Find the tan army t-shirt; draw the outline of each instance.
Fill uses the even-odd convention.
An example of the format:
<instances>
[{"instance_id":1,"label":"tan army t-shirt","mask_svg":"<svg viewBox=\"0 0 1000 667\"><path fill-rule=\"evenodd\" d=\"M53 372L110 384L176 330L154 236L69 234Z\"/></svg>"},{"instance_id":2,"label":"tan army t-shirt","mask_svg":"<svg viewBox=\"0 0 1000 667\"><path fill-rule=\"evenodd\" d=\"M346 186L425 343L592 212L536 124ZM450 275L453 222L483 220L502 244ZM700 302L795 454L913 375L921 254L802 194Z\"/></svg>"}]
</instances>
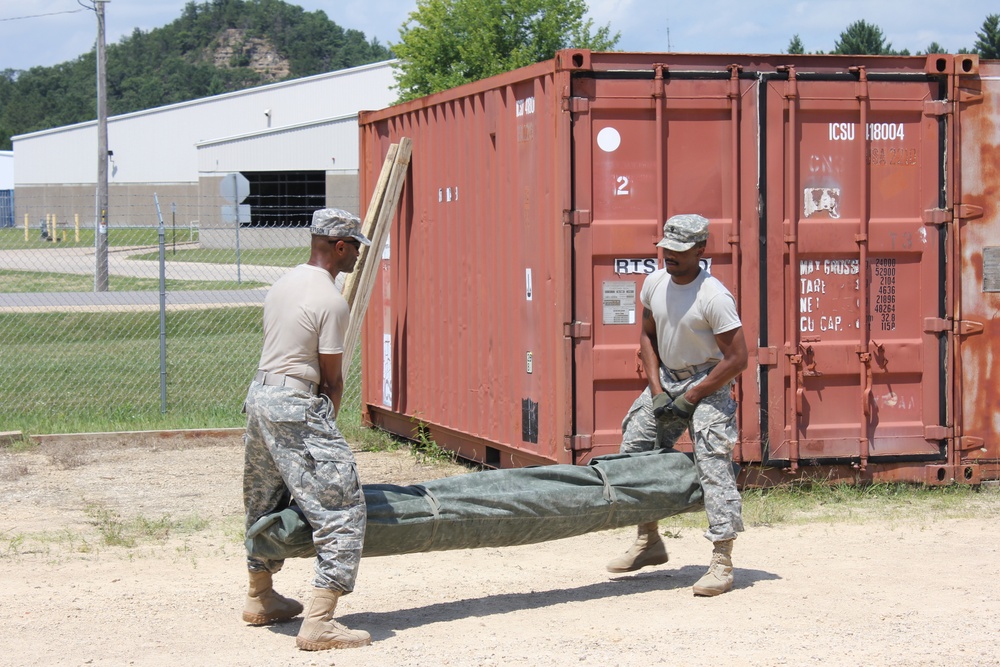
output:
<instances>
[{"instance_id":1,"label":"tan army t-shirt","mask_svg":"<svg viewBox=\"0 0 1000 667\"><path fill-rule=\"evenodd\" d=\"M680 370L710 362L719 362L723 357L714 336L742 326L733 296L720 281L703 269L694 281L686 285L677 285L665 269L660 269L647 276L640 294L640 300L643 306L650 309L656 324L658 349L661 362L667 369Z\"/></svg>"},{"instance_id":2,"label":"tan army t-shirt","mask_svg":"<svg viewBox=\"0 0 1000 667\"><path fill-rule=\"evenodd\" d=\"M327 270L303 263L294 268L273 284L265 298L263 322L264 337L259 368L268 372L288 375L316 383L320 383L319 354L342 354L350 317L350 308Z\"/></svg>"}]
</instances>

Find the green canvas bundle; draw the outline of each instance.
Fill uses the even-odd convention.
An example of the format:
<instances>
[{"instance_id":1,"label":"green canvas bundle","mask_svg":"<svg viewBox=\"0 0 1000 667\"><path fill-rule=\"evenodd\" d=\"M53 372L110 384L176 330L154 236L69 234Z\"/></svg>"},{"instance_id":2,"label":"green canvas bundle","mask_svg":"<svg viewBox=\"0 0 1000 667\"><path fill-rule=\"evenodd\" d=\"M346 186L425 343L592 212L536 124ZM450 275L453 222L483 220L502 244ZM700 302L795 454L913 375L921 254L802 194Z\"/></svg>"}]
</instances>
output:
<instances>
[{"instance_id":1,"label":"green canvas bundle","mask_svg":"<svg viewBox=\"0 0 1000 667\"><path fill-rule=\"evenodd\" d=\"M636 454L612 455L593 459L588 465L557 465L484 471L444 478L410 486L379 484L363 486L367 510L367 525L362 555L367 557L459 549L514 546L566 538L602 530L639 524L702 508L702 494L694 464L687 454L670 449ZM312 529L295 505L284 510L261 518L247 532L246 544L249 553L263 558L278 559L313 556Z\"/></svg>"}]
</instances>

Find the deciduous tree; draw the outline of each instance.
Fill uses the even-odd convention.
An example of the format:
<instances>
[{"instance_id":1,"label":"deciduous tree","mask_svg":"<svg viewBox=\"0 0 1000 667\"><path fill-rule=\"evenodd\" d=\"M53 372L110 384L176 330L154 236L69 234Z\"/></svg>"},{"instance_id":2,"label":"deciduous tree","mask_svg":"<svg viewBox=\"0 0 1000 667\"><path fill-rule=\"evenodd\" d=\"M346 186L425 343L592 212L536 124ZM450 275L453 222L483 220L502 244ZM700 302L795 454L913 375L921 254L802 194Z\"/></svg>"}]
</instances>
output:
<instances>
[{"instance_id":1,"label":"deciduous tree","mask_svg":"<svg viewBox=\"0 0 1000 667\"><path fill-rule=\"evenodd\" d=\"M558 49L577 47L598 50L610 50L618 43L619 33L612 35L607 25L594 30L593 20L585 18L588 7L584 0L417 0L417 6L400 29L400 42L389 46L400 60L395 74L401 102L551 58Z\"/></svg>"}]
</instances>

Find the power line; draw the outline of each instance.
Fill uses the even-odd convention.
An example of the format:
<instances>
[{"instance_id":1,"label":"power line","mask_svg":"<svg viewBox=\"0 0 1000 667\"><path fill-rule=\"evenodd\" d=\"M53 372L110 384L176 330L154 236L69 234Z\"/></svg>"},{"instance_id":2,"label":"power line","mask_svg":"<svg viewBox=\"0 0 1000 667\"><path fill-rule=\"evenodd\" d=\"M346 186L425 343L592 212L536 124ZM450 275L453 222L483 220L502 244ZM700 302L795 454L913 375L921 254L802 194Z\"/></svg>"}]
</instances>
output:
<instances>
[{"instance_id":1,"label":"power line","mask_svg":"<svg viewBox=\"0 0 1000 667\"><path fill-rule=\"evenodd\" d=\"M85 9L78 9L76 10L70 10L41 14L21 16L6 18L0 18L0 22L12 21L19 20L37 18L57 15L77 13L83 11L88 11Z\"/></svg>"}]
</instances>

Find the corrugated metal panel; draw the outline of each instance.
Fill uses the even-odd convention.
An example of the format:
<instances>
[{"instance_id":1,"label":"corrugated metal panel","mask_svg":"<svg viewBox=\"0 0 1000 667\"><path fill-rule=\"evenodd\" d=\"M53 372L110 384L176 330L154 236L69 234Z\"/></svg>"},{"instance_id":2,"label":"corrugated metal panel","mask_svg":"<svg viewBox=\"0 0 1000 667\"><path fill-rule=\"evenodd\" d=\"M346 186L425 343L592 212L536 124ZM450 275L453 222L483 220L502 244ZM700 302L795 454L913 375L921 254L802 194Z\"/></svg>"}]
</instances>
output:
<instances>
[{"instance_id":1,"label":"corrugated metal panel","mask_svg":"<svg viewBox=\"0 0 1000 667\"><path fill-rule=\"evenodd\" d=\"M194 182L198 180L196 143L274 128L294 126L319 119L351 115L362 109L385 107L395 99L391 62L386 62L284 82L111 118L108 125L109 149L114 153L110 176L111 183L159 183ZM18 160L17 183L22 184L73 183L93 183L96 178L96 123L91 122L14 137ZM309 153L327 153L321 145Z\"/></svg>"},{"instance_id":2,"label":"corrugated metal panel","mask_svg":"<svg viewBox=\"0 0 1000 667\"><path fill-rule=\"evenodd\" d=\"M11 151L0 151L0 190L9 190L14 188L14 153Z\"/></svg>"},{"instance_id":3,"label":"corrugated metal panel","mask_svg":"<svg viewBox=\"0 0 1000 667\"><path fill-rule=\"evenodd\" d=\"M911 58L641 54L565 51L550 62L362 117L363 197L369 196L387 145L405 135L414 139L413 164L379 288L382 308L373 307L366 323L365 403L373 423L409 435L416 421L425 422L439 442L493 465L585 459L618 449L622 416L645 383L637 361L639 292L644 274L657 265L655 244L666 216L696 211L712 219L708 266L736 295L753 356L739 384L741 435L736 460L752 464L759 479L801 474L803 465L836 479L911 479L937 482L959 444L949 417L958 384L950 384L952 341L949 316L959 287L967 292L969 277L950 274L952 242L947 224L955 167L968 161L954 157L951 86L981 85L976 74L955 66L962 56ZM524 302L522 271L531 270L538 295L538 266L545 267L547 317ZM512 427L536 394L543 396L537 409L538 446ZM985 106L974 134L981 146L996 146L995 107ZM973 410L966 400L970 428L996 437L995 408ZM535 348L547 358L560 349L568 355L562 364L543 366L533 354L534 372L550 376L529 378L522 355ZM1000 281L1000 248L979 253L980 279ZM530 98L536 116L532 124L517 115ZM987 369L986 348L965 350ZM991 293L976 309L996 313ZM463 195L448 209L450 185ZM530 226L525 211L544 212ZM440 203L427 195L445 185Z\"/></svg>"},{"instance_id":4,"label":"corrugated metal panel","mask_svg":"<svg viewBox=\"0 0 1000 667\"><path fill-rule=\"evenodd\" d=\"M10 189L6 190L0 190L0 227L11 227L15 226L15 220L14 215L15 211L14 202L14 190Z\"/></svg>"},{"instance_id":5,"label":"corrugated metal panel","mask_svg":"<svg viewBox=\"0 0 1000 667\"><path fill-rule=\"evenodd\" d=\"M951 461L955 477L973 474L965 463L971 462L981 466L981 477L994 479L1000 476L1000 358L997 352L997 342L1000 338L1000 209L997 199L1000 182L1000 61L979 63L979 76L960 79L952 95L957 101L960 119L960 184L957 190L954 228L959 262L954 263L961 289L954 313L953 327L958 349L955 372L960 393L956 421L956 452Z\"/></svg>"},{"instance_id":6,"label":"corrugated metal panel","mask_svg":"<svg viewBox=\"0 0 1000 667\"><path fill-rule=\"evenodd\" d=\"M568 341L563 332L569 320L568 236L563 225L563 212L569 207L567 164L559 158L568 148L568 119L560 107L568 77L541 66L494 79L488 89L395 114L384 124L366 127L362 137L365 159L363 178L373 183L390 142L404 135L414 140L411 168L396 227L366 325L366 349L380 352L364 356L366 399L372 411L407 432L422 420L431 423L436 440L464 451L468 442L515 443L512 448L494 449L465 452L508 467L516 463L572 460L565 446L570 427Z\"/></svg>"},{"instance_id":7,"label":"corrugated metal panel","mask_svg":"<svg viewBox=\"0 0 1000 667\"><path fill-rule=\"evenodd\" d=\"M198 170L203 174L239 171L340 171L357 172L359 162L359 148L357 115L342 117L260 132L198 144Z\"/></svg>"}]
</instances>

